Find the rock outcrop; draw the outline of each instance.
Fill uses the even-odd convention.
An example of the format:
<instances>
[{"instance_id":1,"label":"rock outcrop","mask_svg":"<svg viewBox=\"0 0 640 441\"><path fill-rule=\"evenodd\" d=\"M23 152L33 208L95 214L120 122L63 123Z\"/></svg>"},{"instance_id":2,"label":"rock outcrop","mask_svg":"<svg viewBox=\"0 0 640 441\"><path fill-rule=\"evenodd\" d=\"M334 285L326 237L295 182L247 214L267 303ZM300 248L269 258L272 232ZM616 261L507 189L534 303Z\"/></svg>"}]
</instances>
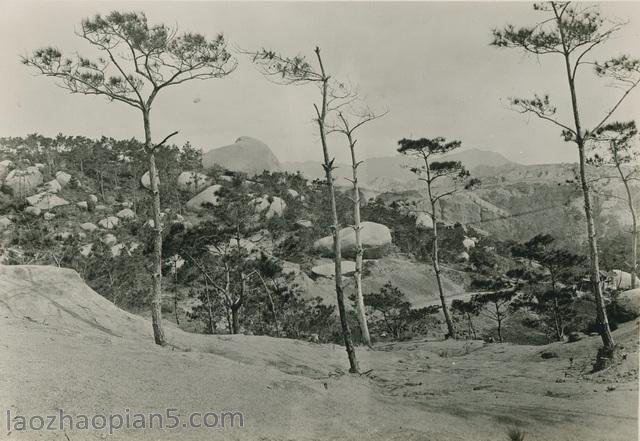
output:
<instances>
[{"instance_id":1,"label":"rock outcrop","mask_svg":"<svg viewBox=\"0 0 640 441\"><path fill-rule=\"evenodd\" d=\"M625 312L629 314L632 317L636 317L640 316L640 288L636 288L634 289L625 291L619 294L616 300L617 305Z\"/></svg>"},{"instance_id":2,"label":"rock outcrop","mask_svg":"<svg viewBox=\"0 0 640 441\"><path fill-rule=\"evenodd\" d=\"M35 207L41 210L50 210L56 207L61 206L68 205L69 202L55 194L50 193L46 192L42 192L26 198L27 202L33 207Z\"/></svg>"},{"instance_id":3,"label":"rock outcrop","mask_svg":"<svg viewBox=\"0 0 640 441\"><path fill-rule=\"evenodd\" d=\"M98 229L98 225L97 227L95 224L88 222L78 225L83 230L88 232L92 232Z\"/></svg>"},{"instance_id":4,"label":"rock outcrop","mask_svg":"<svg viewBox=\"0 0 640 441\"><path fill-rule=\"evenodd\" d=\"M186 203L186 207L192 210L198 211L202 209L204 204L208 203L216 206L219 202L219 198L217 194L222 187L219 185L212 185L201 192L195 196Z\"/></svg>"},{"instance_id":5,"label":"rock outcrop","mask_svg":"<svg viewBox=\"0 0 640 441\"><path fill-rule=\"evenodd\" d=\"M119 223L120 219L118 217L112 216L108 216L98 222L98 225L106 229L112 229L116 227Z\"/></svg>"},{"instance_id":6,"label":"rock outcrop","mask_svg":"<svg viewBox=\"0 0 640 441\"><path fill-rule=\"evenodd\" d=\"M71 180L72 176L68 173L62 171L58 171L55 175L55 178L58 182L63 189Z\"/></svg>"},{"instance_id":7,"label":"rock outcrop","mask_svg":"<svg viewBox=\"0 0 640 441\"><path fill-rule=\"evenodd\" d=\"M4 180L6 178L14 164L11 160L2 160L4 161L0 161L0 182Z\"/></svg>"},{"instance_id":8,"label":"rock outcrop","mask_svg":"<svg viewBox=\"0 0 640 441\"><path fill-rule=\"evenodd\" d=\"M620 290L626 290L631 289L631 274L627 272L619 270L613 270L614 277L611 283L615 289ZM636 287L640 287L640 280L635 276L636 282Z\"/></svg>"},{"instance_id":9,"label":"rock outcrop","mask_svg":"<svg viewBox=\"0 0 640 441\"><path fill-rule=\"evenodd\" d=\"M117 212L116 215L119 218L125 220L134 219L135 217L135 213L130 208L126 208Z\"/></svg>"},{"instance_id":10,"label":"rock outcrop","mask_svg":"<svg viewBox=\"0 0 640 441\"><path fill-rule=\"evenodd\" d=\"M388 250L392 243L391 232L389 228L382 224L371 222L361 222L361 232L360 232L364 253L364 257L368 259L376 259L382 257ZM354 257L356 252L355 232L352 227L347 227L340 230L340 240L342 251L342 255L346 257ZM314 249L320 252L324 256L333 257L333 236L326 236L314 242Z\"/></svg>"},{"instance_id":11,"label":"rock outcrop","mask_svg":"<svg viewBox=\"0 0 640 441\"><path fill-rule=\"evenodd\" d=\"M270 219L276 216L282 216L287 206L286 202L282 198L276 197L263 196L255 200L254 200L256 212L260 213L264 213L265 218Z\"/></svg>"},{"instance_id":12,"label":"rock outcrop","mask_svg":"<svg viewBox=\"0 0 640 441\"><path fill-rule=\"evenodd\" d=\"M43 183L43 175L35 166L30 166L24 169L14 169L10 171L6 177L4 184L6 186L10 189L14 197L24 197L33 194L36 188Z\"/></svg>"},{"instance_id":13,"label":"rock outcrop","mask_svg":"<svg viewBox=\"0 0 640 441\"><path fill-rule=\"evenodd\" d=\"M179 189L183 191L187 191L195 193L200 191L204 189L212 184L211 179L206 174L190 171L185 171L180 174L177 179L177 185Z\"/></svg>"}]
</instances>

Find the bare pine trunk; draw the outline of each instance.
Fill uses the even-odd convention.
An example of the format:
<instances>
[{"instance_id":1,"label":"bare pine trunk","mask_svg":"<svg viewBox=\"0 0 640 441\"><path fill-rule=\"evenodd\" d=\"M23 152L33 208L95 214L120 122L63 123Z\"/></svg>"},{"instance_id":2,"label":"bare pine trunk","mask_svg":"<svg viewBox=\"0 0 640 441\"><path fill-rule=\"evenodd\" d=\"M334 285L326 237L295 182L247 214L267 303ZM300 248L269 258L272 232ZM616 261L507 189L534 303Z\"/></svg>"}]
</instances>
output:
<instances>
[{"instance_id":1,"label":"bare pine trunk","mask_svg":"<svg viewBox=\"0 0 640 441\"><path fill-rule=\"evenodd\" d=\"M575 129L576 142L579 154L579 164L580 180L584 201L584 206L587 223L587 228L589 248L591 280L596 304L596 313L599 332L603 342L604 350L613 355L615 345L608 322L600 278L599 261L595 228L588 184L586 179L584 141L577 101L576 89L570 61L570 52L565 42L564 24L557 13L555 5L552 4L556 17L564 52L565 65L571 98Z\"/></svg>"},{"instance_id":2,"label":"bare pine trunk","mask_svg":"<svg viewBox=\"0 0 640 441\"><path fill-rule=\"evenodd\" d=\"M339 227L332 171L332 162L329 156L324 125L327 112L328 77L324 74L324 69L320 55L320 49L317 47L315 51L322 71L323 80L322 85L322 110L318 112L318 117L317 121L319 129L323 151L325 175L330 194L332 217L332 226L335 272L335 285L339 314L344 341L349 360L350 368L350 373L357 373L359 370L355 352L347 319L342 282L341 255L341 249L339 233Z\"/></svg>"},{"instance_id":3,"label":"bare pine trunk","mask_svg":"<svg viewBox=\"0 0 640 441\"><path fill-rule=\"evenodd\" d=\"M357 174L358 163L355 156L355 144L349 135L350 146L352 162L354 216L354 227L356 246L356 251L355 272L354 277L356 293L356 310L362 336L362 342L371 348L371 340L368 328L362 289L363 248L362 244L361 233L360 195Z\"/></svg>"},{"instance_id":4,"label":"bare pine trunk","mask_svg":"<svg viewBox=\"0 0 640 441\"><path fill-rule=\"evenodd\" d=\"M448 332L450 338L456 339L456 335L452 320L449 313L444 294L441 277L441 271L439 265L439 244L437 224L437 220L434 215L432 218L433 224L433 243L432 258L433 266L436 277L443 312L447 326ZM434 205L432 209L436 209Z\"/></svg>"},{"instance_id":5,"label":"bare pine trunk","mask_svg":"<svg viewBox=\"0 0 640 441\"><path fill-rule=\"evenodd\" d=\"M162 305L162 236L160 204L159 182L159 178L155 162L155 156L152 145L149 115L149 111L143 111L143 115L145 132L145 148L148 155L150 180L153 202L154 229L155 233L154 239L153 262L153 288L151 305L152 323L155 343L159 345L166 345L166 340L162 324L161 303Z\"/></svg>"}]
</instances>

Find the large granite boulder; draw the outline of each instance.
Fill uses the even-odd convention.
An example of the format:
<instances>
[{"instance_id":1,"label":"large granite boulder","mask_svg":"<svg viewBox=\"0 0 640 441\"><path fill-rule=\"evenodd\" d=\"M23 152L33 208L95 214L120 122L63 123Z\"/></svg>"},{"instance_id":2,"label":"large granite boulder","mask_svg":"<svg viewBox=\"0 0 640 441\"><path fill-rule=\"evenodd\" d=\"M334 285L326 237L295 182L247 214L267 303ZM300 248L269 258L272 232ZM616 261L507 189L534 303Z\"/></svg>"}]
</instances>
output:
<instances>
[{"instance_id":1,"label":"large granite boulder","mask_svg":"<svg viewBox=\"0 0 640 441\"><path fill-rule=\"evenodd\" d=\"M61 191L62 187L59 182L55 179L54 179L50 181L49 181L44 184L44 188L46 192L53 193L57 193Z\"/></svg>"},{"instance_id":2,"label":"large granite boulder","mask_svg":"<svg viewBox=\"0 0 640 441\"><path fill-rule=\"evenodd\" d=\"M43 183L43 175L35 166L30 166L24 169L14 169L9 172L5 180L4 185L11 189L11 191L14 197L24 197L33 194L36 188Z\"/></svg>"},{"instance_id":3,"label":"large granite boulder","mask_svg":"<svg viewBox=\"0 0 640 441\"><path fill-rule=\"evenodd\" d=\"M631 289L631 274L627 272L619 270L613 270L613 275L612 279L610 283L612 284L615 289L620 290L626 290ZM635 286L640 288L640 281L636 275L635 279L636 283Z\"/></svg>"},{"instance_id":4,"label":"large granite boulder","mask_svg":"<svg viewBox=\"0 0 640 441\"><path fill-rule=\"evenodd\" d=\"M636 317L640 316L640 288L636 288L634 289L625 291L619 294L616 299L617 306L621 309L631 317Z\"/></svg>"},{"instance_id":5,"label":"large granite boulder","mask_svg":"<svg viewBox=\"0 0 640 441\"><path fill-rule=\"evenodd\" d=\"M2 160L4 161L0 161L0 183L6 178L14 164L11 160Z\"/></svg>"},{"instance_id":6,"label":"large granite boulder","mask_svg":"<svg viewBox=\"0 0 640 441\"><path fill-rule=\"evenodd\" d=\"M426 228L433 228L433 222L431 216L430 216L426 213L419 213L416 217L416 225L417 227Z\"/></svg>"},{"instance_id":7,"label":"large granite boulder","mask_svg":"<svg viewBox=\"0 0 640 441\"><path fill-rule=\"evenodd\" d=\"M69 205L69 202L55 194L50 193L46 192L42 192L31 196L26 198L27 202L32 206L38 208L42 210L49 210L59 206Z\"/></svg>"},{"instance_id":8,"label":"large granite boulder","mask_svg":"<svg viewBox=\"0 0 640 441\"><path fill-rule=\"evenodd\" d=\"M370 259L375 259L380 258L387 253L392 243L391 230L384 225L372 222L362 222L360 234L365 258ZM356 253L355 231L351 227L347 227L340 230L340 240L343 257L354 257ZM333 257L333 237L330 235L317 240L314 244L314 249L320 252L324 256Z\"/></svg>"},{"instance_id":9,"label":"large granite boulder","mask_svg":"<svg viewBox=\"0 0 640 441\"><path fill-rule=\"evenodd\" d=\"M135 213L129 208L124 208L116 213L116 216L121 219L125 220L134 219L135 217Z\"/></svg>"},{"instance_id":10,"label":"large granite boulder","mask_svg":"<svg viewBox=\"0 0 640 441\"><path fill-rule=\"evenodd\" d=\"M88 222L86 222L79 225L79 227L83 230L89 232L93 232L98 229L98 225L97 227L95 224Z\"/></svg>"},{"instance_id":11,"label":"large granite boulder","mask_svg":"<svg viewBox=\"0 0 640 441\"><path fill-rule=\"evenodd\" d=\"M195 196L186 203L186 207L192 210L198 211L202 209L204 204L209 203L216 206L219 202L219 198L217 194L222 187L223 186L217 185L212 185L201 192Z\"/></svg>"},{"instance_id":12,"label":"large granite boulder","mask_svg":"<svg viewBox=\"0 0 640 441\"><path fill-rule=\"evenodd\" d=\"M98 222L98 225L106 229L112 229L116 227L119 223L120 219L118 217L112 216L108 216Z\"/></svg>"},{"instance_id":13,"label":"large granite boulder","mask_svg":"<svg viewBox=\"0 0 640 441\"><path fill-rule=\"evenodd\" d=\"M280 197L275 197L263 196L254 200L255 207L256 213L263 213L266 219L270 219L276 216L281 217L284 213L287 206L286 202Z\"/></svg>"},{"instance_id":14,"label":"large granite boulder","mask_svg":"<svg viewBox=\"0 0 640 441\"><path fill-rule=\"evenodd\" d=\"M1 217L0 218L0 231L2 231L9 228L12 224L13 223L11 219L5 216Z\"/></svg>"},{"instance_id":15,"label":"large granite boulder","mask_svg":"<svg viewBox=\"0 0 640 441\"><path fill-rule=\"evenodd\" d=\"M72 176L68 173L62 171L58 171L55 175L55 178L58 182L63 189L71 180Z\"/></svg>"},{"instance_id":16,"label":"large granite boulder","mask_svg":"<svg viewBox=\"0 0 640 441\"><path fill-rule=\"evenodd\" d=\"M113 245L117 243L117 239L115 235L108 233L110 234L106 234L102 239L102 242L106 245Z\"/></svg>"},{"instance_id":17,"label":"large granite boulder","mask_svg":"<svg viewBox=\"0 0 640 441\"><path fill-rule=\"evenodd\" d=\"M150 175L148 171L142 175L142 176L140 180L141 184L144 188L149 189L151 188Z\"/></svg>"},{"instance_id":18,"label":"large granite boulder","mask_svg":"<svg viewBox=\"0 0 640 441\"><path fill-rule=\"evenodd\" d=\"M187 191L195 193L200 191L204 189L212 184L212 180L205 174L192 171L185 171L180 174L177 179L177 185L179 189L183 191Z\"/></svg>"}]
</instances>

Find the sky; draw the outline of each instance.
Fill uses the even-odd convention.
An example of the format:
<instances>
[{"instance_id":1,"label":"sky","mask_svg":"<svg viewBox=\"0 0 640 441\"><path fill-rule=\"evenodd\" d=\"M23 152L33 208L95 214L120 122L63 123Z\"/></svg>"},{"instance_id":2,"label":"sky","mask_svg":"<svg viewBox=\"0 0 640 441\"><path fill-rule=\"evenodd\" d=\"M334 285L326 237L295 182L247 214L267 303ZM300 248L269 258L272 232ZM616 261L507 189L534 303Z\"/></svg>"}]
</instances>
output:
<instances>
[{"instance_id":1,"label":"sky","mask_svg":"<svg viewBox=\"0 0 640 441\"><path fill-rule=\"evenodd\" d=\"M576 161L575 145L564 143L557 128L535 118L520 115L509 108L507 97L549 93L558 109L558 118L570 123L570 99L560 56L533 57L512 49L498 49L490 46L491 29L509 24L524 25L536 23L542 17L526 2L277 2L125 2L0 0L0 136L22 136L30 133L143 138L142 117L138 110L97 97L72 94L21 65L18 58L37 48L52 45L65 52L77 52L93 58L98 55L90 45L74 34L83 18L115 10L145 11L150 23L177 25L181 31L199 32L211 38L222 31L233 47L252 51L265 47L285 54L312 57L315 45L321 48L325 66L332 75L355 85L370 108L389 113L383 118L363 127L358 134L358 150L362 158L394 155L400 138L441 136L462 141L463 147L495 151L514 161L527 164ZM320 97L314 85L286 86L269 83L244 55L239 54L237 70L227 78L193 82L164 90L155 102L151 122L155 140L177 129L181 133L172 139L179 145L186 141L205 150L229 144L242 135L255 137L269 145L281 161L320 160L322 155L317 131L313 122L313 105ZM598 5L605 16L630 22L595 55L601 59L625 53L640 57L640 2L609 2ZM594 125L621 93L593 75L587 65L580 74L577 85L582 115L586 126ZM621 120L636 118L640 108L640 89L614 115ZM330 150L339 162L348 161L348 149L343 138L330 137Z\"/></svg>"}]
</instances>

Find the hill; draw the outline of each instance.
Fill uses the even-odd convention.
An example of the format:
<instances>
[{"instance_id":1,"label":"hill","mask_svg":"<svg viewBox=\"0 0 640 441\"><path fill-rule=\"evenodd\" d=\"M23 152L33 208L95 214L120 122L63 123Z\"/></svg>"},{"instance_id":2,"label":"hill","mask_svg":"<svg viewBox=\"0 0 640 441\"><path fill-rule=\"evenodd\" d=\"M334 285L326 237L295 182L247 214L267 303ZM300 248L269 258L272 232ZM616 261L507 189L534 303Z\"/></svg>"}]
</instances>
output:
<instances>
[{"instance_id":1,"label":"hill","mask_svg":"<svg viewBox=\"0 0 640 441\"><path fill-rule=\"evenodd\" d=\"M363 185L372 189L383 191L394 190L393 185L402 183L415 181L415 175L408 169L417 163L416 159L400 155L385 157L369 158L364 161L359 168L360 177ZM479 166L494 167L515 164L498 153L476 149L469 149L464 151L444 156L443 159L462 162L469 170ZM298 171L310 179L321 179L325 176L320 163L311 161L303 162L283 162L283 169L293 172ZM346 178L351 178L351 165L338 163L335 173L336 179L339 185Z\"/></svg>"},{"instance_id":2,"label":"hill","mask_svg":"<svg viewBox=\"0 0 640 441\"><path fill-rule=\"evenodd\" d=\"M233 144L213 149L208 151L203 155L202 161L204 168L210 168L216 165L234 171L240 171L245 172L251 175L255 174L259 174L266 170L269 171L276 171L281 170L281 165L278 159L266 144L254 138L243 136L236 140Z\"/></svg>"},{"instance_id":3,"label":"hill","mask_svg":"<svg viewBox=\"0 0 640 441\"><path fill-rule=\"evenodd\" d=\"M213 430L217 439L304 440L318 439L347 440L504 440L508 429L517 425L527 433L527 440L628 440L637 438L637 322L623 325L613 334L629 356L623 363L599 374L588 374L589 362L599 344L598 337L588 337L576 343L532 347L467 341L417 341L377 344L373 350L357 348L363 375L347 375L345 351L337 346L258 336L192 335L169 326L167 332L171 346L164 348L153 345L148 320L122 311L88 288L74 271L44 266L0 266L0 369L4 385L0 405L18 415L80 415L136 413L161 413L173 408L184 424L191 412L241 411L245 427L192 428L115 430L112 439L143 440L209 440ZM74 440L103 439L107 431L66 430L45 432L48 440ZM29 440L45 433L11 431L8 439ZM559 357L546 360L540 357L541 351L554 351Z\"/></svg>"}]
</instances>

